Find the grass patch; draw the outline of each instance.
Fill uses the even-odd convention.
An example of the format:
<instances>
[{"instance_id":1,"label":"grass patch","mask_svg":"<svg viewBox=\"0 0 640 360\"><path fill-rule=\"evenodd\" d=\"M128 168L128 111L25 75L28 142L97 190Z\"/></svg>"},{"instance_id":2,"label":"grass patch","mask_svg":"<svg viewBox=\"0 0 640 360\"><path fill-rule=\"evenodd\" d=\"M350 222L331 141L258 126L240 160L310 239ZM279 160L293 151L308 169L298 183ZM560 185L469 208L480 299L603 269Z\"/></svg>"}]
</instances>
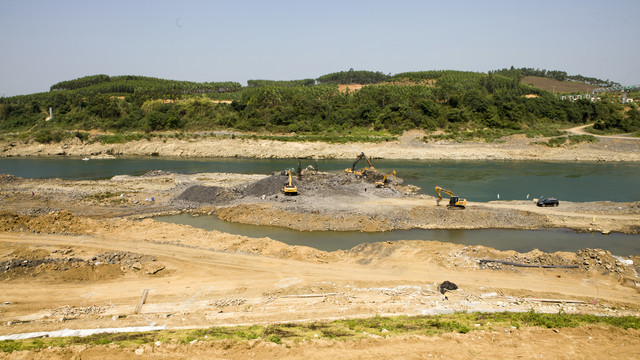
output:
<instances>
[{"instance_id":1,"label":"grass patch","mask_svg":"<svg viewBox=\"0 0 640 360\"><path fill-rule=\"evenodd\" d=\"M370 134L346 134L330 133L328 134L306 134L284 135L234 135L233 138L260 140L267 140L287 142L322 142L335 144L339 144L359 142L379 143L384 142L395 141L399 138L386 134L378 134L374 133Z\"/></svg>"},{"instance_id":2,"label":"grass patch","mask_svg":"<svg viewBox=\"0 0 640 360\"><path fill-rule=\"evenodd\" d=\"M112 205L117 205L127 203L128 199L119 195L119 193L115 193L108 191L103 192L85 196L84 199L91 202L96 203L108 203Z\"/></svg>"},{"instance_id":3,"label":"grass patch","mask_svg":"<svg viewBox=\"0 0 640 360\"><path fill-rule=\"evenodd\" d=\"M496 129L489 128L485 129L477 129L465 131L461 131L453 129L448 129L446 133L435 135L425 135L422 140L425 142L432 140L447 140L459 142L468 141L476 141L481 140L489 143L494 142L501 142L503 137L522 134L529 138L557 136L563 135L564 132L554 128L524 129L517 130L509 129Z\"/></svg>"},{"instance_id":4,"label":"grass patch","mask_svg":"<svg viewBox=\"0 0 640 360\"><path fill-rule=\"evenodd\" d=\"M0 341L0 351L8 353L23 350L34 350L50 347L63 347L73 345L98 345L115 344L122 347L129 347L156 342L188 344L193 341L212 341L221 340L244 341L259 339L277 344L322 338L326 339L357 340L373 335L384 336L396 336L416 334L427 335L437 335L447 333L466 333L477 330L486 330L491 331L495 329L536 327L549 328L571 328L588 325L595 325L628 329L640 329L640 317L618 317L568 314L562 312L553 314L537 313L533 311L522 313L456 313L448 315L422 316L375 317L362 319L350 319L325 322L272 324L267 326L214 327L205 329L187 330L172 330L119 334L97 334L85 337L51 338Z\"/></svg>"},{"instance_id":5,"label":"grass patch","mask_svg":"<svg viewBox=\"0 0 640 360\"><path fill-rule=\"evenodd\" d=\"M104 144L115 144L124 143L132 141L137 141L143 139L151 140L152 134L130 133L125 134L107 134L95 136L91 141L92 143L97 142Z\"/></svg>"},{"instance_id":6,"label":"grass patch","mask_svg":"<svg viewBox=\"0 0 640 360\"><path fill-rule=\"evenodd\" d=\"M546 141L541 141L533 143L550 147L560 147L565 144L568 140L570 145L574 145L585 142L588 143L594 143L599 141L595 136L591 135L571 135L567 137L554 137L545 142Z\"/></svg>"},{"instance_id":7,"label":"grass patch","mask_svg":"<svg viewBox=\"0 0 640 360\"><path fill-rule=\"evenodd\" d=\"M590 143L594 143L599 141L595 136L591 135L570 135L568 138L571 144L576 144L584 142Z\"/></svg>"}]
</instances>

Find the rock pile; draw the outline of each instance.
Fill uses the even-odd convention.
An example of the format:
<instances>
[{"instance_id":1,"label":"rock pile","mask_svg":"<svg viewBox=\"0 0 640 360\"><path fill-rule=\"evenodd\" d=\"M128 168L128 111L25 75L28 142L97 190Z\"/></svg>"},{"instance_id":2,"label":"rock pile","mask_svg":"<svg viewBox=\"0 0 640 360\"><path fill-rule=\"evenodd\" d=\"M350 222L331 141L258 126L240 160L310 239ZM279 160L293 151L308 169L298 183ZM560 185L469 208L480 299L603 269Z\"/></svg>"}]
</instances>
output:
<instances>
[{"instance_id":1,"label":"rock pile","mask_svg":"<svg viewBox=\"0 0 640 360\"><path fill-rule=\"evenodd\" d=\"M195 185L188 188L175 199L179 200L191 202L211 204L225 204L237 197L233 190L214 186Z\"/></svg>"},{"instance_id":2,"label":"rock pile","mask_svg":"<svg viewBox=\"0 0 640 360\"><path fill-rule=\"evenodd\" d=\"M97 306L93 305L88 307L72 307L67 305L63 307L51 310L51 316L76 317L82 315L89 315L102 314L106 312L113 305L103 306Z\"/></svg>"},{"instance_id":3,"label":"rock pile","mask_svg":"<svg viewBox=\"0 0 640 360\"><path fill-rule=\"evenodd\" d=\"M144 266L145 264L157 261L154 257L147 255L142 255L129 252L119 252L108 252L97 255L87 260L74 257L53 258L49 257L39 258L29 258L21 257L0 262L0 273L5 273L14 270L26 270L32 268L36 268L41 269L43 264L48 269L65 271L72 267L89 266L97 266L103 264L112 264L121 265L122 270L134 269L139 270L145 268L147 273L153 274L163 269L163 265L157 264L153 266ZM64 255L71 254L72 249L66 249L62 250L54 250L53 253Z\"/></svg>"},{"instance_id":4,"label":"rock pile","mask_svg":"<svg viewBox=\"0 0 640 360\"><path fill-rule=\"evenodd\" d=\"M152 262L157 260L153 256L137 254L129 252L116 251L118 252L110 252L102 253L92 257L90 260L90 265L98 265L102 263L112 264L116 264L121 265L128 269L135 268L138 270L142 269L141 265L147 262Z\"/></svg>"},{"instance_id":5,"label":"rock pile","mask_svg":"<svg viewBox=\"0 0 640 360\"><path fill-rule=\"evenodd\" d=\"M48 258L42 259L14 259L5 261L0 263L0 272L7 272L14 269L18 269L33 268L43 264L51 264L61 266L61 268L65 268L67 266L84 262L84 260L77 258L62 258L58 259Z\"/></svg>"},{"instance_id":6,"label":"rock pile","mask_svg":"<svg viewBox=\"0 0 640 360\"><path fill-rule=\"evenodd\" d=\"M585 249L577 251L578 260L578 264L582 270L595 270L601 272L606 272L629 276L635 275L634 273L633 266L625 264L614 256L608 251L600 249Z\"/></svg>"},{"instance_id":7,"label":"rock pile","mask_svg":"<svg viewBox=\"0 0 640 360\"><path fill-rule=\"evenodd\" d=\"M246 299L238 298L222 298L224 299L220 299L210 302L210 305L218 307L239 306L244 304L248 301Z\"/></svg>"}]
</instances>

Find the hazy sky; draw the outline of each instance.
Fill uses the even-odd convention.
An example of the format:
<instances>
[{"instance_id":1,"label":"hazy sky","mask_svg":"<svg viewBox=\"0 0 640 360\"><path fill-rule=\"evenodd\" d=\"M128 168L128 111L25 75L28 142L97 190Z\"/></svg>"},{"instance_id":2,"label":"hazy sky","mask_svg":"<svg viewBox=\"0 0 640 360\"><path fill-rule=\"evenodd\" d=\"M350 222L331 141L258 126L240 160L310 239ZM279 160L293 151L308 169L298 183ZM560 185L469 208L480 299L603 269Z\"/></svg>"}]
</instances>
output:
<instances>
[{"instance_id":1,"label":"hazy sky","mask_svg":"<svg viewBox=\"0 0 640 360\"><path fill-rule=\"evenodd\" d=\"M409 71L452 69L484 72L511 66L541 68L612 80L627 85L640 84L640 0L526 1L513 0L469 1L365 0L281 1L276 0L252 1L135 1L0 0L0 97L48 91L55 82L96 74L121 75L143 75L177 80L204 81L237 81L244 85L248 79L288 80L318 77L325 74L349 69L379 71L392 74Z\"/></svg>"}]
</instances>

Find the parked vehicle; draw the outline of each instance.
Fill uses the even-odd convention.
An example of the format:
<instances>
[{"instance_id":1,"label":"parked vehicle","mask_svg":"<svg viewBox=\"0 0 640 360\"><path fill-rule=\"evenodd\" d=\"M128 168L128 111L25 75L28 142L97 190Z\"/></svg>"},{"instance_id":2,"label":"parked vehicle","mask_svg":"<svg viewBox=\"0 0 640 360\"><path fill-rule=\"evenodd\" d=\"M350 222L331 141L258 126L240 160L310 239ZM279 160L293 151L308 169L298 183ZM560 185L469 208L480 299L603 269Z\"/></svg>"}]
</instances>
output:
<instances>
[{"instance_id":1,"label":"parked vehicle","mask_svg":"<svg viewBox=\"0 0 640 360\"><path fill-rule=\"evenodd\" d=\"M555 198L551 197L540 197L536 204L537 206L542 207L558 206L559 205L559 201Z\"/></svg>"}]
</instances>

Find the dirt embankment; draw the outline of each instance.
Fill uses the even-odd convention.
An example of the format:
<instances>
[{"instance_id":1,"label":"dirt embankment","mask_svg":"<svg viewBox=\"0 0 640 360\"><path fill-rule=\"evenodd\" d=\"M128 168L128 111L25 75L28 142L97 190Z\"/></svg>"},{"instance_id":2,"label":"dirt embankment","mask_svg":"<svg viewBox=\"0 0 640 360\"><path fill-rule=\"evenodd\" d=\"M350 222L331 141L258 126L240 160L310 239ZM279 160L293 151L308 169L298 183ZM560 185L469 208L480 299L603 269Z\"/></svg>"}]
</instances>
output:
<instances>
[{"instance_id":1,"label":"dirt embankment","mask_svg":"<svg viewBox=\"0 0 640 360\"><path fill-rule=\"evenodd\" d=\"M532 139L519 135L506 138L497 143L441 141L422 142L425 132L417 131L408 131L396 141L377 143L365 143L331 144L319 142L291 142L221 137L211 137L186 140L174 139L157 139L136 141L120 144L82 143L78 138L57 144L41 144L34 142L23 143L18 141L0 142L0 156L58 156L101 157L117 155L136 156L230 157L267 158L306 158L329 159L335 158L350 159L363 151L372 158L395 159L444 159L535 160L584 161L640 161L640 142L636 139L613 139L603 138L596 143L569 145L553 148L534 143L547 140L542 138Z\"/></svg>"},{"instance_id":2,"label":"dirt embankment","mask_svg":"<svg viewBox=\"0 0 640 360\"><path fill-rule=\"evenodd\" d=\"M348 251L325 252L302 246L291 246L266 238L256 239L148 220L96 219L61 211L33 214L6 212L0 213L0 280L6 285L0 295L0 335L52 330L159 325L170 329L190 327L203 328L224 325L327 320L342 318L399 315L421 316L466 311L514 311L559 312L619 316L640 316L639 256L616 258L606 251L587 249L574 253L562 252L547 254L536 250L526 253L427 241L401 241L359 245ZM571 351L587 356L625 346L614 354L628 356L628 348L640 343L639 331L591 327L575 329L546 330L513 328L431 337L372 338L353 342L322 340L279 345L263 340L236 343L220 342L181 344L169 341L129 348L107 346L77 346L5 355L17 358L66 358L74 356L205 358L216 356L227 358L286 358L339 356L366 358L399 354L420 359L424 354L456 359L450 347L474 353L497 354L517 348L518 355L551 357ZM447 292L447 301L436 289L445 279L458 285L458 290ZM136 309L142 289L149 289L147 300L138 313ZM539 349L540 341L558 346ZM560 268L542 268L538 266L565 266ZM575 346L576 340L588 345Z\"/></svg>"},{"instance_id":3,"label":"dirt embankment","mask_svg":"<svg viewBox=\"0 0 640 360\"><path fill-rule=\"evenodd\" d=\"M559 312L622 316L640 316L639 257L618 258L605 251L588 249L574 253L560 252L556 253L499 251L480 246L466 246L429 241L401 241L359 245L348 251L325 252L300 246L290 246L268 239L255 239L146 220L93 220L62 213L42 215L3 215L0 240L0 277L5 284L0 307L0 334L87 328L137 326L156 324L174 328L300 321L314 321L380 315L422 315L447 314L456 311L516 311ZM509 329L471 335L444 335L441 339L455 338L458 346L501 346L503 340L522 341L519 333L545 340L551 332ZM320 349L340 347L339 343L329 341L277 346L258 340L246 348L224 347L242 358L251 348L256 356L264 353L295 357L304 349ZM221 346L220 342L189 346L164 342L151 348L144 346L144 353L150 356L159 352L181 356L181 351L205 356ZM376 339L373 346L392 354L396 345L413 343L411 338ZM598 343L609 334L596 328L583 328L574 336L590 336ZM458 290L448 292L446 301L436 288L445 279L458 284ZM547 339L562 346L570 329L562 329ZM149 289L149 296L140 313L134 312L142 289ZM614 330L629 343L637 340L637 331ZM351 351L368 349L369 340L350 343ZM68 351L90 355L95 347L79 347ZM133 356L133 349L113 349L107 346L106 350ZM41 353L56 358L60 350L52 349ZM45 224L56 222L62 227L52 228ZM549 265L566 267L562 268L538 268ZM533 266L520 267L510 263Z\"/></svg>"},{"instance_id":4,"label":"dirt embankment","mask_svg":"<svg viewBox=\"0 0 640 360\"><path fill-rule=\"evenodd\" d=\"M344 231L387 231L397 229L485 229L492 228L515 229L566 228L582 231L637 233L640 216L640 203L613 203L607 202L577 203L565 202L558 208L537 208L534 202L519 201L479 203L469 203L465 210L452 210L444 206L437 206L436 198L425 195L416 195L411 187L391 183L380 188L374 184L381 174L359 177L348 174L313 173L297 178L294 182L299 190L299 195L294 197L284 196L280 191L287 177L274 175L255 182L233 188L211 187L196 185L189 188L177 197L185 206L193 208L204 207L203 212L214 212L221 220L250 224L280 226L305 231L323 230Z\"/></svg>"},{"instance_id":5,"label":"dirt embankment","mask_svg":"<svg viewBox=\"0 0 640 360\"><path fill-rule=\"evenodd\" d=\"M63 209L75 214L99 218L126 217L148 217L153 215L189 211L204 213L214 213L223 220L248 224L281 226L304 231L324 230L347 231L382 231L417 228L428 229L480 229L493 228L516 229L565 228L588 232L613 232L636 233L640 222L640 204L603 202L581 203L564 202L558 208L537 208L533 202L520 201L479 203L469 202L465 210L450 210L443 206L436 206L436 198L425 195L416 195L410 185L390 183L378 188L374 182L381 179L380 174L360 177L344 173L340 174L309 172L293 180L299 191L299 196L284 196L281 191L288 177L280 175L200 174L184 175L159 172L151 172L143 177L117 176L109 180L87 181L74 181L54 179L23 179L8 175L0 176L0 195L4 210L25 214L44 214Z\"/></svg>"}]
</instances>

